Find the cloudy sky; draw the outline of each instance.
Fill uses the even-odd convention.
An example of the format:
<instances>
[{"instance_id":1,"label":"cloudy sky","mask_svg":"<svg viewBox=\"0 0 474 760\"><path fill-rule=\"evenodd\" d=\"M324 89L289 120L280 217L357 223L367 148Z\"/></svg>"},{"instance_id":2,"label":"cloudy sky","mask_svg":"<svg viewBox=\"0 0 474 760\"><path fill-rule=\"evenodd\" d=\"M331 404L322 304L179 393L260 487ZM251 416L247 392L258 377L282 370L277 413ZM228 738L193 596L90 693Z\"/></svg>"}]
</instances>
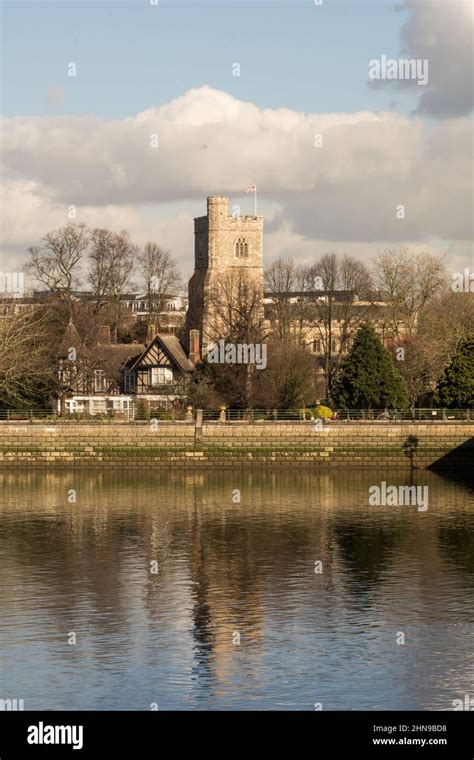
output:
<instances>
[{"instance_id":1,"label":"cloudy sky","mask_svg":"<svg viewBox=\"0 0 474 760\"><path fill-rule=\"evenodd\" d=\"M442 252L451 271L474 266L472 243L472 34L473 14L471 0L324 0L258 1L181 2L177 0L117 0L3 1L2 58L2 214L0 270L17 270L25 263L27 246L37 244L44 233L67 222L69 205L77 206L77 221L129 231L138 244L152 238L172 251L188 275L193 263L193 217L205 213L205 197L212 193L226 193L243 214L253 212L253 199L242 191L257 182L259 212L265 215L265 262L283 255L306 263L328 249L352 253L368 262L379 250L400 245ZM369 80L369 60L413 58L428 61L429 81L424 87L415 80Z\"/></svg>"}]
</instances>

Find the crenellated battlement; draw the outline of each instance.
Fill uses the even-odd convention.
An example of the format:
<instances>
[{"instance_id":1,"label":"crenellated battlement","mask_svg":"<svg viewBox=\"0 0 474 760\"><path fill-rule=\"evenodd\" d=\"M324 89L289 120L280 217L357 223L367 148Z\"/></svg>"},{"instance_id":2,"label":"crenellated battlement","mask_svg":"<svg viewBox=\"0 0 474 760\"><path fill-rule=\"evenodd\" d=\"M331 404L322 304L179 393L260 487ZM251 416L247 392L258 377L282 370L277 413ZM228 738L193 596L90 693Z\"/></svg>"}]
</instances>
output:
<instances>
[{"instance_id":1,"label":"crenellated battlement","mask_svg":"<svg viewBox=\"0 0 474 760\"><path fill-rule=\"evenodd\" d=\"M217 220L218 224L216 225L225 229L243 229L243 228L263 230L263 217L247 215L243 216L234 216L229 214L224 217L222 217ZM194 228L195 232L201 232L209 230L209 220L208 216L194 218Z\"/></svg>"}]
</instances>

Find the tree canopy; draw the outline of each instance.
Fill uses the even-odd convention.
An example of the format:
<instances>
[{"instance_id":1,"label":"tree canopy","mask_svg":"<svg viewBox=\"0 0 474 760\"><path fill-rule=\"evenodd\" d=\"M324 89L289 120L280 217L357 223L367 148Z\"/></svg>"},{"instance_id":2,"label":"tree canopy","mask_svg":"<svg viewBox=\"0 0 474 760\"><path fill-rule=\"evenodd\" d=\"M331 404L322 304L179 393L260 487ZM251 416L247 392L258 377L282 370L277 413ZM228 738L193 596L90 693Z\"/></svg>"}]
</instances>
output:
<instances>
[{"instance_id":1,"label":"tree canopy","mask_svg":"<svg viewBox=\"0 0 474 760\"><path fill-rule=\"evenodd\" d=\"M462 341L458 350L450 362L445 368L439 380L435 396L436 402L448 408L460 408L474 404L474 335Z\"/></svg>"},{"instance_id":2,"label":"tree canopy","mask_svg":"<svg viewBox=\"0 0 474 760\"><path fill-rule=\"evenodd\" d=\"M359 328L350 351L342 365L340 374L333 388L332 399L339 408L391 408L405 405L407 400L403 379L400 373L393 365L389 352L382 344L373 327L369 324L365 324Z\"/></svg>"}]
</instances>

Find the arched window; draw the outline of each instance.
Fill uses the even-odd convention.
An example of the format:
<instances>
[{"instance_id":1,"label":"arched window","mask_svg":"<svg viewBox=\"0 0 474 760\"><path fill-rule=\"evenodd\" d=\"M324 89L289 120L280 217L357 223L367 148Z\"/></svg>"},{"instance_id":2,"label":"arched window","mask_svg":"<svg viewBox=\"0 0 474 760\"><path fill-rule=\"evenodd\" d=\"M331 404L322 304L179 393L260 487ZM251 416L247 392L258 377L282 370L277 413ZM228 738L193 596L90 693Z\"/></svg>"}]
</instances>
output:
<instances>
[{"instance_id":1,"label":"arched window","mask_svg":"<svg viewBox=\"0 0 474 760\"><path fill-rule=\"evenodd\" d=\"M241 237L236 241L235 246L235 255L238 257L248 257L248 245L246 239Z\"/></svg>"}]
</instances>

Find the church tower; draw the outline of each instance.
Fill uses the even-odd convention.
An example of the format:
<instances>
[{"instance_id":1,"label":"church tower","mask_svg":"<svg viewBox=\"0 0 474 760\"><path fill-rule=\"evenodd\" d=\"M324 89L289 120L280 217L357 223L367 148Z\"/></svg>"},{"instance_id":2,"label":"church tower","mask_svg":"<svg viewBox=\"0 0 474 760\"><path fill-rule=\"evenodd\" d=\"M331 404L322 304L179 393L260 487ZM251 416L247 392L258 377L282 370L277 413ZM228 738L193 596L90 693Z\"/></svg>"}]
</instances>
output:
<instances>
[{"instance_id":1,"label":"church tower","mask_svg":"<svg viewBox=\"0 0 474 760\"><path fill-rule=\"evenodd\" d=\"M262 309L263 307L263 216L242 216L230 215L228 211L229 198L225 196L208 196L207 201L207 215L194 219L195 247L195 268L188 287L189 303L186 321L186 341L192 328L199 330L201 352L205 353L210 340L209 321L212 308L212 292L217 281L228 273L237 270L248 272L262 292Z\"/></svg>"}]
</instances>

